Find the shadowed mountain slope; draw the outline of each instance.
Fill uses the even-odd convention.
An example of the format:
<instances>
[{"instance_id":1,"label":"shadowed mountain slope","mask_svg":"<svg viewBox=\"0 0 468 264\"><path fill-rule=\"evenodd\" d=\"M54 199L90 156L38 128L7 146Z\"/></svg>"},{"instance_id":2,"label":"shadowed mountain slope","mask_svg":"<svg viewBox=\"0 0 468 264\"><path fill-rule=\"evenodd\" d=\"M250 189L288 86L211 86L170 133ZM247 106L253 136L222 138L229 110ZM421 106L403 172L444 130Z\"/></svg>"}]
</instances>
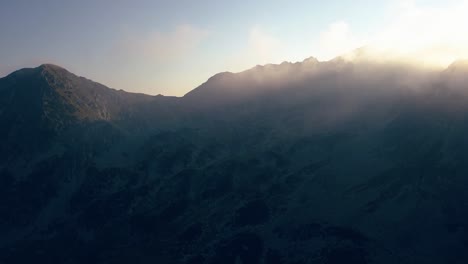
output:
<instances>
[{"instance_id":1,"label":"shadowed mountain slope","mask_svg":"<svg viewBox=\"0 0 468 264\"><path fill-rule=\"evenodd\" d=\"M48 65L18 71L0 80L0 135L5 140L0 149L0 263L219 263L325 263L466 263L468 239L468 196L466 192L468 167L468 101L465 65L459 61L443 71L423 70L410 65L347 61L341 58L322 63L312 58L301 62L259 66L241 73L220 73L181 98L135 94L114 90L72 74L58 66Z\"/></svg>"},{"instance_id":2,"label":"shadowed mountain slope","mask_svg":"<svg viewBox=\"0 0 468 264\"><path fill-rule=\"evenodd\" d=\"M74 128L88 124L103 122L117 126L121 129L130 128L122 124L145 118L148 122L153 121L162 112L167 111L160 105L170 101L175 101L175 98L165 98L161 96L150 96L142 94L135 94L111 89L100 84L75 75L56 65L45 64L33 69L25 69L17 71L0 80L0 121L2 128L0 135L8 143L3 148L2 152L7 153L19 148L26 152L50 143L49 140ZM166 113L163 118L170 119L170 115Z\"/></svg>"}]
</instances>

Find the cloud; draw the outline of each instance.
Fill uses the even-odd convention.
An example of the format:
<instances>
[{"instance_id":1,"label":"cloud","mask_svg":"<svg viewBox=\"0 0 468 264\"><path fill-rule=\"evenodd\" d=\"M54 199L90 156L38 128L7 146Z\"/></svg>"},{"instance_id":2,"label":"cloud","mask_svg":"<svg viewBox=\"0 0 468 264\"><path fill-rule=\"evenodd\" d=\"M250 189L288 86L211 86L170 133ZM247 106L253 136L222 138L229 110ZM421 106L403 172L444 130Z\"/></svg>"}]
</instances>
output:
<instances>
[{"instance_id":1,"label":"cloud","mask_svg":"<svg viewBox=\"0 0 468 264\"><path fill-rule=\"evenodd\" d=\"M333 58L339 55L347 53L351 51L364 45L365 42L352 33L350 27L346 22L342 21L338 21L329 25L327 29L320 33L318 44L318 48L316 48L317 58L321 60L328 60Z\"/></svg>"},{"instance_id":2,"label":"cloud","mask_svg":"<svg viewBox=\"0 0 468 264\"><path fill-rule=\"evenodd\" d=\"M94 58L87 58L85 63L87 71L84 75L117 89L122 89L151 94L181 95L185 93L184 89L191 89L197 84L193 80L195 70L184 70L198 67L204 63L198 60L201 49L212 33L207 29L190 24L182 24L163 30L142 30L141 28L127 27L122 28L119 35L102 55Z\"/></svg>"},{"instance_id":3,"label":"cloud","mask_svg":"<svg viewBox=\"0 0 468 264\"><path fill-rule=\"evenodd\" d=\"M136 60L143 59L150 62L162 64L172 62L183 58L195 50L209 34L209 31L187 24L184 25L180 25L169 32L164 32L156 31L141 35L127 32L117 47L118 52L113 52L127 54L126 59Z\"/></svg>"},{"instance_id":4,"label":"cloud","mask_svg":"<svg viewBox=\"0 0 468 264\"><path fill-rule=\"evenodd\" d=\"M313 51L319 59L326 60L345 54L359 47L366 46L368 55L374 58L406 60L431 65L446 66L456 59L468 57L468 36L465 32L465 28L468 23L468 1L463 1L442 6L432 6L422 5L410 0L396 1L388 16L393 18L377 31L363 36L353 33L350 25L343 21L333 22L319 37L318 44Z\"/></svg>"},{"instance_id":5,"label":"cloud","mask_svg":"<svg viewBox=\"0 0 468 264\"><path fill-rule=\"evenodd\" d=\"M249 31L248 45L249 49L248 54L253 55L256 59L260 61L259 63L266 63L270 62L276 58L278 54L282 52L283 45L279 39L269 34L263 29L259 26L255 26Z\"/></svg>"},{"instance_id":6,"label":"cloud","mask_svg":"<svg viewBox=\"0 0 468 264\"><path fill-rule=\"evenodd\" d=\"M282 40L260 25L254 25L244 33L246 41L244 46L235 52L227 54L222 65L221 70L227 70L235 72L243 71L256 65L260 65L272 63L280 63L285 60L287 52L287 46Z\"/></svg>"},{"instance_id":7,"label":"cloud","mask_svg":"<svg viewBox=\"0 0 468 264\"><path fill-rule=\"evenodd\" d=\"M421 59L425 62L430 63L447 64L457 58L468 56L468 37L465 33L465 28L468 23L468 1L463 1L453 4L449 4L442 6L434 7L418 5L415 1L402 1L396 9L397 14L392 22L388 25L373 39L372 44L380 49L393 51L402 56L418 56L412 59Z\"/></svg>"}]
</instances>

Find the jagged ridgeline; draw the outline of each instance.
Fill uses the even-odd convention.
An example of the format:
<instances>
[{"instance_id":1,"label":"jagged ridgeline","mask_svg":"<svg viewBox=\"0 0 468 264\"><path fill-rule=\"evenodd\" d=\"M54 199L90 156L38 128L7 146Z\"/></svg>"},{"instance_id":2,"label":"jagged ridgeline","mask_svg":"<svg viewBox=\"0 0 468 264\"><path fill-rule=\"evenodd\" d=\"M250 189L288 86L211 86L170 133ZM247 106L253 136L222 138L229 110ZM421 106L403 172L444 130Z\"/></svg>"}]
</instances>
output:
<instances>
[{"instance_id":1,"label":"jagged ridgeline","mask_svg":"<svg viewBox=\"0 0 468 264\"><path fill-rule=\"evenodd\" d=\"M312 58L302 62L260 66L240 73L220 73L182 97L151 96L118 91L73 74L55 65L43 65L37 68L19 70L0 80L0 263L260 263L264 264L279 263L468 263L468 177L468 68L465 62L457 62L443 70L422 69L402 63L375 63L368 61L348 61L341 58L322 63Z\"/></svg>"}]
</instances>

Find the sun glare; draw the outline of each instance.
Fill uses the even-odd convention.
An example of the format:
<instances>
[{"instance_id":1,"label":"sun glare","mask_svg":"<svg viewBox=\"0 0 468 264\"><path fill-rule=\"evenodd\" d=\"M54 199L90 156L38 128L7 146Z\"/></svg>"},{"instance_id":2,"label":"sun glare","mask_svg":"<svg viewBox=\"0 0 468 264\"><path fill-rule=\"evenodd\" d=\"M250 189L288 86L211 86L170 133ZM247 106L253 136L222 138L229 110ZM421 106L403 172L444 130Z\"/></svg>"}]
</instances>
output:
<instances>
[{"instance_id":1,"label":"sun glare","mask_svg":"<svg viewBox=\"0 0 468 264\"><path fill-rule=\"evenodd\" d=\"M340 21L333 24L322 34L321 41L323 45L317 50L318 58L322 60L328 60L338 56L342 56L348 59L367 59L377 61L403 61L426 67L446 67L455 61L468 58L468 34L465 34L465 28L468 23L468 0L441 7L431 7L421 6L412 1L406 1L390 12L391 20L376 32L365 36L354 34L352 26Z\"/></svg>"}]
</instances>

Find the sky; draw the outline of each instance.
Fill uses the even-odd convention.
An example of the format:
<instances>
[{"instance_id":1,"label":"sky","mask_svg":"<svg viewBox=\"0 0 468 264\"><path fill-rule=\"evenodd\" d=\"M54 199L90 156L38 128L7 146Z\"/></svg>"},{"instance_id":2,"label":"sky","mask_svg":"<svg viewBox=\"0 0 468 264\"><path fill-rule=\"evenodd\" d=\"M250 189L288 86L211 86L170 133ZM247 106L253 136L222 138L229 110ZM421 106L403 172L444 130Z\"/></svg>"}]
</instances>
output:
<instances>
[{"instance_id":1,"label":"sky","mask_svg":"<svg viewBox=\"0 0 468 264\"><path fill-rule=\"evenodd\" d=\"M114 88L134 92L181 96L201 84L214 74L225 71L238 72L260 64L302 61L311 56L325 61L362 47L369 47L369 54L377 58L405 58L415 60L422 64L446 66L457 59L468 58L468 36L466 29L468 22L468 1L406 0L373 1L355 0L326 1L304 0L239 0L233 1L211 0L126 0L86 0L74 1L52 0L0 0L0 77L24 67L35 67L44 63L57 64L75 73Z\"/></svg>"}]
</instances>

